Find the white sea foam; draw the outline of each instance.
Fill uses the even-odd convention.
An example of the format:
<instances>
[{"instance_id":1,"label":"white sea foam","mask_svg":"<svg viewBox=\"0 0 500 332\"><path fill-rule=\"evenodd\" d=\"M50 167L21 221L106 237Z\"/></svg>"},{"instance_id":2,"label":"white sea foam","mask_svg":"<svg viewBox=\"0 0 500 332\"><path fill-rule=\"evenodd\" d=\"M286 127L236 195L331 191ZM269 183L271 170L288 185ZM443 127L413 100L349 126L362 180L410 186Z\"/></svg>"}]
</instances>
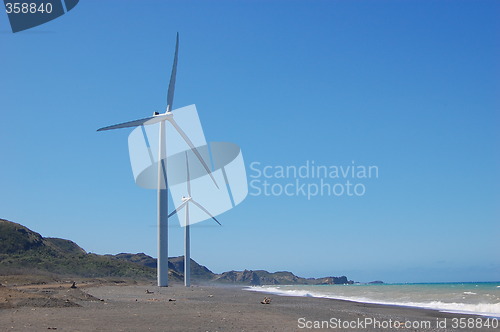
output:
<instances>
[{"instance_id":1,"label":"white sea foam","mask_svg":"<svg viewBox=\"0 0 500 332\"><path fill-rule=\"evenodd\" d=\"M355 302L379 304L423 308L436 310L446 312L465 314L470 314L500 318L500 303L470 303L448 302L439 301L419 302L396 300L380 300L358 296L345 296L330 294L326 292L298 289L286 289L289 287L271 286L252 286L244 289L251 291L270 293L282 296L314 297L319 298L326 298L351 301ZM464 292L464 294L476 295L476 293L470 292Z\"/></svg>"}]
</instances>

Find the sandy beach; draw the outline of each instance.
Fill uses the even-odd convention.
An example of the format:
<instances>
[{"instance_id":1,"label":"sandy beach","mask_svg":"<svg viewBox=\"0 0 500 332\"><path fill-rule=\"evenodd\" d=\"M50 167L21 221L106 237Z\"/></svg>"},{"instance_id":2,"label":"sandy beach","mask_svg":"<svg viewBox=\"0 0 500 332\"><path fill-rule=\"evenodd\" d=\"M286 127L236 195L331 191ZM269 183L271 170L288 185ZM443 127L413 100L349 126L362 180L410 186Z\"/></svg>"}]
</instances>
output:
<instances>
[{"instance_id":1,"label":"sandy beach","mask_svg":"<svg viewBox=\"0 0 500 332\"><path fill-rule=\"evenodd\" d=\"M94 281L77 282L77 288L70 288L70 282L45 283L38 285L4 285L0 287L0 331L45 331L49 330L66 331L300 331L309 330L327 320L329 325L322 325L327 330L337 331L352 330L369 331L392 330L419 331L466 331L471 329L453 328L453 322L459 323L460 318L471 319L476 317L421 309L367 304L328 299L266 295L271 298L271 304L260 304L266 294L242 290L242 286L195 286L186 288L178 284L165 288L159 288L150 284L131 284L127 282ZM341 326L346 322L355 328L346 329ZM478 330L490 331L495 329L483 328Z\"/></svg>"}]
</instances>

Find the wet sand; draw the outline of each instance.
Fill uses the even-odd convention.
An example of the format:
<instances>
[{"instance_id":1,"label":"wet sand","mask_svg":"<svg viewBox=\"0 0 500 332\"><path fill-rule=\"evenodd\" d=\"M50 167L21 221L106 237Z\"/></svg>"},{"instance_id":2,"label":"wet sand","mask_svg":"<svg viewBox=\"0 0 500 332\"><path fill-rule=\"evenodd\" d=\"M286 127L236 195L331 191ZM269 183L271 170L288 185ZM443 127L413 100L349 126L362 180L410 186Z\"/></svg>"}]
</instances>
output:
<instances>
[{"instance_id":1,"label":"wet sand","mask_svg":"<svg viewBox=\"0 0 500 332\"><path fill-rule=\"evenodd\" d=\"M242 290L242 287L198 286L186 288L181 285L175 285L165 288L160 288L151 285L103 284L89 282L85 284L78 284L78 289L71 289L69 284L50 284L34 286L5 286L0 288L0 331L215 331L303 331L312 330L308 326L314 327L315 321L337 322L337 326L330 324L326 330L337 331L378 331L382 330L407 331L468 331L472 329L452 329L453 319L466 318L478 318L474 316L444 313L432 310L357 303L353 302L318 298L277 296ZM356 328L350 329L341 328L338 320L350 322ZM272 298L270 304L260 304L265 296ZM410 325L397 327L396 321ZM392 326L392 329L382 329L378 326ZM496 330L484 328L476 330L491 331ZM374 326L376 321L383 325ZM446 318L446 328L442 325ZM437 322L441 322L441 326L437 327ZM371 320L372 324L365 324Z\"/></svg>"}]
</instances>

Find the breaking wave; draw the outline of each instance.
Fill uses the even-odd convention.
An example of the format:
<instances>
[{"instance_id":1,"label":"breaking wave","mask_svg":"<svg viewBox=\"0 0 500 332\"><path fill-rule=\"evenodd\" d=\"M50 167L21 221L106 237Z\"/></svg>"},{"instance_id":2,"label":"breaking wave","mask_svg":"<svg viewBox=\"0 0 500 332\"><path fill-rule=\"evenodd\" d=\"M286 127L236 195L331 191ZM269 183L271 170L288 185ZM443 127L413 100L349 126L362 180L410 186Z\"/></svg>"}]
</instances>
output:
<instances>
[{"instance_id":1,"label":"breaking wave","mask_svg":"<svg viewBox=\"0 0 500 332\"><path fill-rule=\"evenodd\" d=\"M384 293L384 299L373 297L349 295L345 294L346 287L357 287L355 286L344 286L342 289L344 295L334 294L334 287L343 287L334 284L330 289L328 286L293 286L252 286L245 288L245 290L268 293L283 296L311 297L320 298L325 298L375 304L392 305L430 309L451 313L470 314L500 318L500 302L484 303L464 303L455 301L451 302L447 302L442 300L418 301L413 301L407 297L403 300L401 296L401 289L398 289L397 294L392 300L388 294L387 287L391 287L390 285L386 286L386 290ZM467 291L462 294L469 295L477 295L477 293ZM494 300L499 299L495 296L491 296Z\"/></svg>"}]
</instances>

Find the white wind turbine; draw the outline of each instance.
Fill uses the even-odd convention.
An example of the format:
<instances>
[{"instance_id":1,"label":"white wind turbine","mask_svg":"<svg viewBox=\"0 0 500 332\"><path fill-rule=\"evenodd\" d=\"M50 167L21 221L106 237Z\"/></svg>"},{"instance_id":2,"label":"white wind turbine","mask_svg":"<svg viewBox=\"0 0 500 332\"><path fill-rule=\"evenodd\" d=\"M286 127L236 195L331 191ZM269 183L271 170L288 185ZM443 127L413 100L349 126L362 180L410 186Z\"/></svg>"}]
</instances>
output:
<instances>
[{"instance_id":1,"label":"white wind turbine","mask_svg":"<svg viewBox=\"0 0 500 332\"><path fill-rule=\"evenodd\" d=\"M184 208L185 208L185 228L184 226L185 233L184 250L185 248L184 261L184 283L186 287L190 287L190 230L189 209L189 205L193 204L204 212L216 222L220 225L220 223L208 210L195 200L193 198L191 192L191 188L189 166L188 157L188 153L186 150L185 154L186 158L186 171L187 176L186 180L187 188L187 192L188 196L182 196L181 200L184 202L168 215L168 219Z\"/></svg>"},{"instance_id":2,"label":"white wind turbine","mask_svg":"<svg viewBox=\"0 0 500 332\"><path fill-rule=\"evenodd\" d=\"M167 105L165 113L154 112L153 116L97 129L101 131L123 128L135 127L159 123L159 140L158 163L158 196L157 200L158 204L157 210L158 232L158 245L157 276L158 286L168 286L168 195L166 146L165 142L166 134L166 121L168 121L188 145L209 175L217 188L219 188L208 166L197 149L193 144L191 140L175 121L172 111L178 59L179 34L177 32L174 60L167 95Z\"/></svg>"}]
</instances>

